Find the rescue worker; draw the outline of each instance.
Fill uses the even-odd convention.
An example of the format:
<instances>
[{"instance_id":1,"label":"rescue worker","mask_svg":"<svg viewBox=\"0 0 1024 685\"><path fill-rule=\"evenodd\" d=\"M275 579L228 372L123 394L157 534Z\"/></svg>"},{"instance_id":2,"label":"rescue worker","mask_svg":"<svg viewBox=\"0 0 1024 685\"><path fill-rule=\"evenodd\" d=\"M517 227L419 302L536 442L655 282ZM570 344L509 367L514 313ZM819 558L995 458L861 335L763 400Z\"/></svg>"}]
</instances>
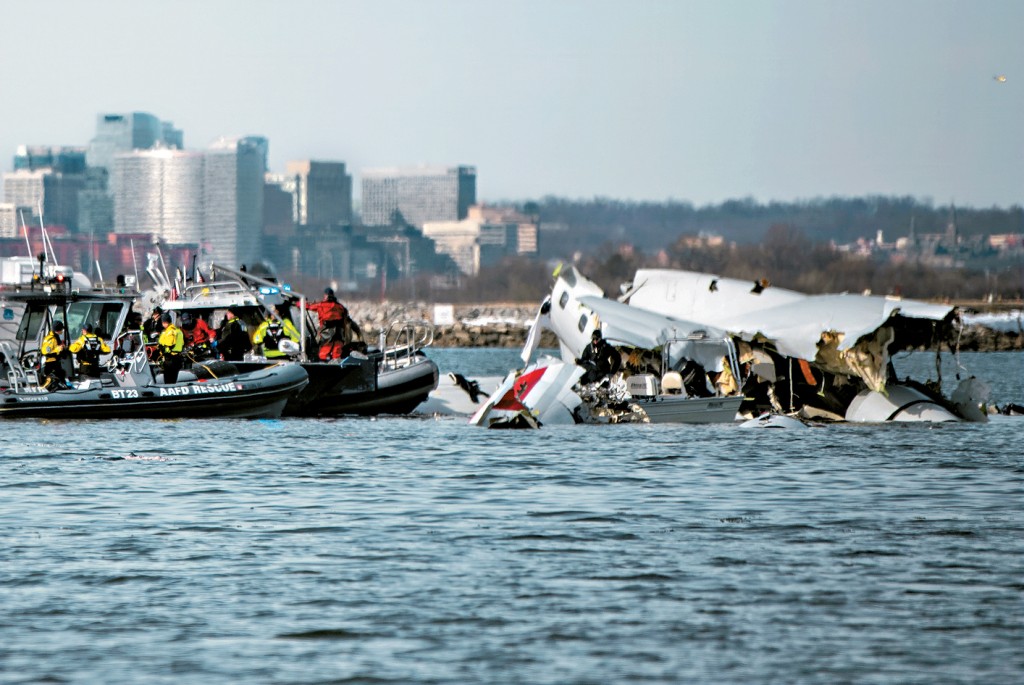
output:
<instances>
[{"instance_id":1,"label":"rescue worker","mask_svg":"<svg viewBox=\"0 0 1024 685\"><path fill-rule=\"evenodd\" d=\"M584 367L586 371L579 381L583 385L597 382L617 372L621 364L621 357L618 351L604 339L599 329L595 329L591 337L591 343L587 345L580 358L576 360L577 365Z\"/></svg>"},{"instance_id":2,"label":"rescue worker","mask_svg":"<svg viewBox=\"0 0 1024 685\"><path fill-rule=\"evenodd\" d=\"M157 306L152 310L150 318L144 322L142 329L143 333L143 339L148 351L151 359L158 355L158 341L163 329L161 321L161 317L163 312L161 307Z\"/></svg>"},{"instance_id":3,"label":"rescue worker","mask_svg":"<svg viewBox=\"0 0 1024 685\"><path fill-rule=\"evenodd\" d=\"M170 312L166 312L161 315L161 323L163 327L163 331L157 340L162 359L162 366L165 383L170 384L177 382L178 374L182 367L183 361L184 337L182 331L172 323L172 318Z\"/></svg>"},{"instance_id":4,"label":"rescue worker","mask_svg":"<svg viewBox=\"0 0 1024 685\"><path fill-rule=\"evenodd\" d=\"M101 354L109 354L111 350L104 340L95 334L93 324L85 323L82 328L82 335L70 345L70 352L76 355L81 375L91 378L100 378L101 369L99 364Z\"/></svg>"},{"instance_id":5,"label":"rescue worker","mask_svg":"<svg viewBox=\"0 0 1024 685\"><path fill-rule=\"evenodd\" d=\"M67 386L66 372L62 365L61 360L69 355L64 334L64 325L62 321L58 320L53 322L50 332L43 339L40 350L43 360L42 370L45 380L43 387L51 392Z\"/></svg>"},{"instance_id":6,"label":"rescue worker","mask_svg":"<svg viewBox=\"0 0 1024 685\"><path fill-rule=\"evenodd\" d=\"M252 349L252 345L244 325L231 309L228 308L217 332L218 349L225 361L241 361L246 353Z\"/></svg>"},{"instance_id":7,"label":"rescue worker","mask_svg":"<svg viewBox=\"0 0 1024 685\"><path fill-rule=\"evenodd\" d=\"M337 301L333 289L327 287L324 292L324 297L322 301L307 305L307 309L317 314L319 325L317 333L317 340L320 344L319 353L319 360L326 361L342 358L345 344L352 335L361 337L361 332L355 323L350 317L346 308Z\"/></svg>"},{"instance_id":8,"label":"rescue worker","mask_svg":"<svg viewBox=\"0 0 1024 685\"><path fill-rule=\"evenodd\" d=\"M194 317L188 311L181 314L181 327L185 340L185 349L194 361L201 361L213 358L215 354L214 350L216 334L208 325L203 318L198 316Z\"/></svg>"},{"instance_id":9,"label":"rescue worker","mask_svg":"<svg viewBox=\"0 0 1024 685\"><path fill-rule=\"evenodd\" d=\"M258 352L269 359L287 357L287 353L280 349L280 342L282 338L286 338L299 345L301 339L300 334L290 319L281 316L281 309L275 306L275 314L268 314L266 318L257 329L253 337L253 342Z\"/></svg>"}]
</instances>

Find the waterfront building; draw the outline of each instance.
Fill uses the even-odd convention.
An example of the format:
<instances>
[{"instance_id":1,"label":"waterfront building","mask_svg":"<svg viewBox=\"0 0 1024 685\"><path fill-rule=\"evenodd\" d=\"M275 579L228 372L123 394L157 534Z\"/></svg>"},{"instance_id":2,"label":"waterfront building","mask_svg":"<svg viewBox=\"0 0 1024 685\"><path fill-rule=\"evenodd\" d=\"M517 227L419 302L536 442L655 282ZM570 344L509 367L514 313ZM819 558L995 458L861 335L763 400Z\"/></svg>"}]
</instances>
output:
<instances>
[{"instance_id":1,"label":"waterfront building","mask_svg":"<svg viewBox=\"0 0 1024 685\"><path fill-rule=\"evenodd\" d=\"M419 167L367 169L362 172L361 186L362 198L361 210L363 223L368 226L388 226L394 222L398 213L409 225L421 227L428 222L457 221L466 218L469 207L476 203L476 168L471 166L453 166L449 167Z\"/></svg>"}]
</instances>

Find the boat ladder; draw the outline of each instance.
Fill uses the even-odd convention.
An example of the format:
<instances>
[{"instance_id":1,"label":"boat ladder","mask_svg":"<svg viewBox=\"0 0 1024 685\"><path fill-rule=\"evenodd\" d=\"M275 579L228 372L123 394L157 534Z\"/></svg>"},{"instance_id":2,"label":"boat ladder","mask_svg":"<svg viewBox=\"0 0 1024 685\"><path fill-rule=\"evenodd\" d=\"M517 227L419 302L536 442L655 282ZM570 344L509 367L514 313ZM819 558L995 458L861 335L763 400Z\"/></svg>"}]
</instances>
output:
<instances>
[{"instance_id":1,"label":"boat ladder","mask_svg":"<svg viewBox=\"0 0 1024 685\"><path fill-rule=\"evenodd\" d=\"M7 368L7 378L10 388L15 392L44 392L40 384L37 370L34 366L26 368L21 361L10 343L3 340L0 344L0 352Z\"/></svg>"}]
</instances>

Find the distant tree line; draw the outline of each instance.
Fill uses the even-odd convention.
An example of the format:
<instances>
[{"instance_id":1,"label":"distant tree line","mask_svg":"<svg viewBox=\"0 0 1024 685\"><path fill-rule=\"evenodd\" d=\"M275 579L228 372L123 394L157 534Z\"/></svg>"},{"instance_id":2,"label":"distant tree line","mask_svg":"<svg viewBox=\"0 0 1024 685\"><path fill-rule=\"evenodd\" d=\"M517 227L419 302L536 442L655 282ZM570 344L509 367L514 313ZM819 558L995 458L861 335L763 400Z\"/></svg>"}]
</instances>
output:
<instances>
[{"instance_id":1,"label":"distant tree line","mask_svg":"<svg viewBox=\"0 0 1024 685\"><path fill-rule=\"evenodd\" d=\"M912 225L917 234L944 232L952 217L953 209L950 205L936 206L931 201L905 197L872 196L863 198L822 198L797 202L760 204L749 198L700 207L684 202L636 202L599 198L591 200L574 200L552 197L520 205L520 210L538 217L542 225L541 258L560 258L605 242L629 242L642 251L656 250L672 243L682 235L714 234L740 244L760 244L771 226L784 225L799 229L812 240L820 242L851 243L862 237L874 238L880 229L888 241L908 235ZM956 208L956 222L961 236L992 234L1024 233L1024 210L1020 205L1004 209ZM546 230L551 227L561 227L565 230Z\"/></svg>"}]
</instances>

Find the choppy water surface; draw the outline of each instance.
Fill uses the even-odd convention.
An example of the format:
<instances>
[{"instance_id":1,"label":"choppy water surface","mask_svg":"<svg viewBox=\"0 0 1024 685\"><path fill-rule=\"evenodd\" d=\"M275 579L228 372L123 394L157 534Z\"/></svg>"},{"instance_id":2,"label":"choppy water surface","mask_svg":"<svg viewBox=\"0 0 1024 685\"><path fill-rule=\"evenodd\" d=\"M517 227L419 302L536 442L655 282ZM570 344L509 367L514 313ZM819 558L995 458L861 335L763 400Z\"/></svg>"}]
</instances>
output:
<instances>
[{"instance_id":1,"label":"choppy water surface","mask_svg":"<svg viewBox=\"0 0 1024 685\"><path fill-rule=\"evenodd\" d=\"M805 431L740 430L732 426L625 426L546 428L536 432L484 431L452 419L7 423L0 434L0 674L2 683L650 683L725 682L1018 683L1024 676L1024 419L1001 419L986 425L835 426ZM977 376L1017 364L1000 401L1024 401L1020 356L976 356ZM443 367L470 361L478 369L498 353L439 351Z\"/></svg>"}]
</instances>

